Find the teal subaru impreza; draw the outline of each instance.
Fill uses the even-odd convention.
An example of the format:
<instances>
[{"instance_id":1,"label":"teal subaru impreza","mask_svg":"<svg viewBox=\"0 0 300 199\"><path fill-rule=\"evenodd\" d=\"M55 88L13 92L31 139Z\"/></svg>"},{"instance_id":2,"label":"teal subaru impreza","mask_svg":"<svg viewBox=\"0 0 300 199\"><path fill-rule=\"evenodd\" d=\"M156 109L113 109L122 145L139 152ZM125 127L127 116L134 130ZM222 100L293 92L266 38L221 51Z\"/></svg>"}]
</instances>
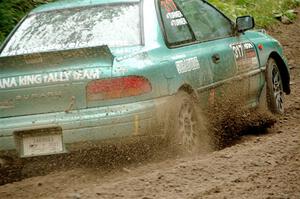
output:
<instances>
[{"instance_id":1,"label":"teal subaru impreza","mask_svg":"<svg viewBox=\"0 0 300 199\"><path fill-rule=\"evenodd\" d=\"M254 27L254 19L249 16L238 17L235 23L209 3L203 0L63 0L40 6L28 14L17 26L8 37L0 49L0 150L3 155L9 151L17 151L20 157L28 157L58 154L69 152L69 146L80 143L135 136L159 135L171 138L173 142L184 150L192 151L197 149L202 133L198 130L201 120L197 113L198 106L208 107L222 99L225 92L245 98L245 107L256 108L265 99L268 108L274 113L280 114L284 112L284 93L290 94L290 74L280 43L263 31L251 31Z\"/></svg>"}]
</instances>

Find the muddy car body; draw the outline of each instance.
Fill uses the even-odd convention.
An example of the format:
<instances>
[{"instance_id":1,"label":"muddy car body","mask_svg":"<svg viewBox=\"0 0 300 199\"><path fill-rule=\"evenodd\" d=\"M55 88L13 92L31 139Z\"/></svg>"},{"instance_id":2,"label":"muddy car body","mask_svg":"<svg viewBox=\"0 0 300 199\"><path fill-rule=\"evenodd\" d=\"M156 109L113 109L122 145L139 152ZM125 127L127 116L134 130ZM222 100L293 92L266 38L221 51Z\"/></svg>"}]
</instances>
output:
<instances>
[{"instance_id":1,"label":"muddy car body","mask_svg":"<svg viewBox=\"0 0 300 199\"><path fill-rule=\"evenodd\" d=\"M207 2L199 0L182 1L162 0L112 0L85 0L83 1L60 1L41 6L34 10L23 19L3 44L0 53L0 151L17 150L21 157L28 157L63 153L68 151L68 145L81 142L145 135L154 133L160 135L166 125L164 120L168 112L165 108L178 93L184 93L184 99L194 98L205 99L204 104L214 103L214 96L221 96L225 85L231 82L246 84L242 92L247 98L247 107L258 107L266 79L266 69L270 60L275 60L280 80L278 87L280 93L274 96L274 102L283 95L283 91L289 94L289 71L279 42L262 31L247 31L255 26L251 17L239 17L236 24ZM186 107L187 100L177 106ZM186 123L185 128L192 128L190 123ZM275 86L271 85L268 90Z\"/></svg>"}]
</instances>

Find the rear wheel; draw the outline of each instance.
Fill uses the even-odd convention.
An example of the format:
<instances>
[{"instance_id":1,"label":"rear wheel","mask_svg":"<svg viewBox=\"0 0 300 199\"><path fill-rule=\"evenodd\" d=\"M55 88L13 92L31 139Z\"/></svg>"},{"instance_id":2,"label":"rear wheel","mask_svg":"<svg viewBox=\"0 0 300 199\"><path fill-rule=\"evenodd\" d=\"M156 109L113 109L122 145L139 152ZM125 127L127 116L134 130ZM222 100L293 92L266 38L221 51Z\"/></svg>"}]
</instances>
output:
<instances>
[{"instance_id":1,"label":"rear wheel","mask_svg":"<svg viewBox=\"0 0 300 199\"><path fill-rule=\"evenodd\" d=\"M202 114L200 112L199 108L196 104L195 100L185 92L179 92L175 97L174 101L175 101L171 108L168 129L168 136L171 143L172 149L176 151L176 153L184 155L189 155L193 154L198 153L204 150L207 151L209 145L208 132L205 126Z\"/></svg>"},{"instance_id":2,"label":"rear wheel","mask_svg":"<svg viewBox=\"0 0 300 199\"><path fill-rule=\"evenodd\" d=\"M267 103L268 107L271 112L277 114L283 114L284 112L284 98L283 85L281 76L279 68L276 62L272 57L268 61L267 65L266 74L266 79L267 87L266 85Z\"/></svg>"}]
</instances>

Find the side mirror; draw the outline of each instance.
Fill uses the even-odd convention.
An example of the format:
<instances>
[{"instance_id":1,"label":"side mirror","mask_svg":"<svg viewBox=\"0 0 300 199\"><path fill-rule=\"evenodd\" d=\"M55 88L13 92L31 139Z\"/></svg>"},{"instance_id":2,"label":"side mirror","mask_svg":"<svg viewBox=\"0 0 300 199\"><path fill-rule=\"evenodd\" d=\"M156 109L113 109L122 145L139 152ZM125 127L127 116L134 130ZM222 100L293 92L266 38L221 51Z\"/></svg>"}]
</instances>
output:
<instances>
[{"instance_id":1,"label":"side mirror","mask_svg":"<svg viewBox=\"0 0 300 199\"><path fill-rule=\"evenodd\" d=\"M255 22L253 17L249 16L241 16L236 19L237 31L240 32L245 32L245 31L253 29L255 26Z\"/></svg>"}]
</instances>

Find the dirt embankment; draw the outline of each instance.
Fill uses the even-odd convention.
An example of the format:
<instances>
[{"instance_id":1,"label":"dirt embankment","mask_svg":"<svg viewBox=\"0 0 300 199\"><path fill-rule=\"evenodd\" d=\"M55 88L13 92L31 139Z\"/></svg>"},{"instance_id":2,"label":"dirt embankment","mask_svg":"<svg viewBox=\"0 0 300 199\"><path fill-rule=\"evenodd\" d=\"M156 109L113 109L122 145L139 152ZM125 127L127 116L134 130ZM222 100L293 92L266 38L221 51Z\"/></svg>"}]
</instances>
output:
<instances>
[{"instance_id":1,"label":"dirt embankment","mask_svg":"<svg viewBox=\"0 0 300 199\"><path fill-rule=\"evenodd\" d=\"M287 198L296 199L300 198L300 63L300 17L293 25L280 25L271 30L271 34L280 40L284 47L287 56L292 67L292 94L286 98L286 114L282 116L274 127L268 130L268 134L259 134L244 136L234 146L202 156L176 159L169 159L157 163L153 162L143 165L136 164L126 166L127 168L116 169L106 173L98 169L86 168L57 172L44 176L30 178L23 181L5 185L0 187L0 198L118 198L137 198L141 199L160 198L185 198L189 199L206 198Z\"/></svg>"}]
</instances>

